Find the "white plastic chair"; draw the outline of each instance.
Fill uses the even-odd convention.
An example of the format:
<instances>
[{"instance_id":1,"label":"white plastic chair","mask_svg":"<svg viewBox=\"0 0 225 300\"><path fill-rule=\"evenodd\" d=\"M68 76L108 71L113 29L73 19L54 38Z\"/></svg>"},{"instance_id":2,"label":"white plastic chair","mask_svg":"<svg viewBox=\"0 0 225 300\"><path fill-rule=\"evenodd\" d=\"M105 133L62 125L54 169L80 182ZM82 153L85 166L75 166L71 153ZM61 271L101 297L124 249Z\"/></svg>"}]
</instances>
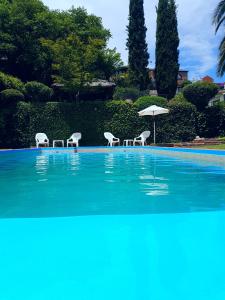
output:
<instances>
[{"instance_id":1,"label":"white plastic chair","mask_svg":"<svg viewBox=\"0 0 225 300\"><path fill-rule=\"evenodd\" d=\"M67 140L67 147L71 146L72 148L75 144L76 147L79 147L79 141L82 137L81 133L77 132L78 133L73 133L71 137L68 139Z\"/></svg>"},{"instance_id":2,"label":"white plastic chair","mask_svg":"<svg viewBox=\"0 0 225 300\"><path fill-rule=\"evenodd\" d=\"M49 140L46 134L44 133L37 133L35 137L36 143L36 147L39 148L39 146L49 147Z\"/></svg>"},{"instance_id":3,"label":"white plastic chair","mask_svg":"<svg viewBox=\"0 0 225 300\"><path fill-rule=\"evenodd\" d=\"M111 147L116 145L116 144L120 145L120 139L115 137L114 136L113 134L109 132L105 132L104 135L104 136L108 141L108 146L109 146Z\"/></svg>"},{"instance_id":4,"label":"white plastic chair","mask_svg":"<svg viewBox=\"0 0 225 300\"><path fill-rule=\"evenodd\" d=\"M150 131L143 131L145 132L141 133L142 134L134 139L134 143L133 143L135 146L137 142L138 144L144 146L148 144L146 143L147 137L148 139L150 135Z\"/></svg>"}]
</instances>

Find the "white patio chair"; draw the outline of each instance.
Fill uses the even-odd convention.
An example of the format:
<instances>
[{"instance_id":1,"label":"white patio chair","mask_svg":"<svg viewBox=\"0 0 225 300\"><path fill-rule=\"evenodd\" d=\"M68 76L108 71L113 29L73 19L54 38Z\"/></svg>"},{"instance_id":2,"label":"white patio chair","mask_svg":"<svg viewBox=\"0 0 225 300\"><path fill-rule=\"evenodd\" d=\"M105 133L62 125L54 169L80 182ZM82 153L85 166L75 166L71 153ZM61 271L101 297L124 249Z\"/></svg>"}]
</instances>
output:
<instances>
[{"instance_id":1,"label":"white patio chair","mask_svg":"<svg viewBox=\"0 0 225 300\"><path fill-rule=\"evenodd\" d=\"M120 145L120 139L115 137L114 136L113 134L109 132L105 132L104 135L104 136L108 141L108 146L109 146L111 147L116 145L116 144Z\"/></svg>"},{"instance_id":2,"label":"white patio chair","mask_svg":"<svg viewBox=\"0 0 225 300\"><path fill-rule=\"evenodd\" d=\"M148 139L150 135L150 131L146 131L142 132L140 136L139 136L134 139L134 143L133 143L135 147L136 143L138 143L140 145L144 146L148 144L146 143L147 137Z\"/></svg>"},{"instance_id":3,"label":"white patio chair","mask_svg":"<svg viewBox=\"0 0 225 300\"><path fill-rule=\"evenodd\" d=\"M75 147L79 147L79 141L82 137L82 134L78 132L74 133L73 133L71 137L68 139L67 140L67 147L71 146L72 148L75 144Z\"/></svg>"},{"instance_id":4,"label":"white patio chair","mask_svg":"<svg viewBox=\"0 0 225 300\"><path fill-rule=\"evenodd\" d=\"M39 148L39 146L49 147L49 140L46 134L44 133L37 133L35 137L36 143L36 147Z\"/></svg>"}]
</instances>

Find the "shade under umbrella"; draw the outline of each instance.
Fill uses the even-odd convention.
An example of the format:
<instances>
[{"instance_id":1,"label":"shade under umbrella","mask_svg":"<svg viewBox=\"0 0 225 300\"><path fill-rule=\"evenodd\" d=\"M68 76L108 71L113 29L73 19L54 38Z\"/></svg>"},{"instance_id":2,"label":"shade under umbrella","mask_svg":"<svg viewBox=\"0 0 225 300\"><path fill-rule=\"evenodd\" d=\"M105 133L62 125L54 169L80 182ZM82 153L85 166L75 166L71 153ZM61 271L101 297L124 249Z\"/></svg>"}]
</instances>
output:
<instances>
[{"instance_id":1,"label":"shade under umbrella","mask_svg":"<svg viewBox=\"0 0 225 300\"><path fill-rule=\"evenodd\" d=\"M156 134L155 119L154 117L158 115L165 114L169 113L169 110L155 105L153 105L149 107L139 112L138 111L139 116L153 116L154 120L154 145L156 142Z\"/></svg>"}]
</instances>

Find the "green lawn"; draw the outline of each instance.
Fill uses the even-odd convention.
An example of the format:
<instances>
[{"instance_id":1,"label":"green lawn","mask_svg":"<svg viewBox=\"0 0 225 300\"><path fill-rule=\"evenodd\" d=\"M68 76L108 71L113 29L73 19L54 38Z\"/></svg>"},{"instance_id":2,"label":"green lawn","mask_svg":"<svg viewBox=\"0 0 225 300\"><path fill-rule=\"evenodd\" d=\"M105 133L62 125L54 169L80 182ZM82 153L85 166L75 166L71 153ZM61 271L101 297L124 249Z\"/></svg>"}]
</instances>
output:
<instances>
[{"instance_id":1,"label":"green lawn","mask_svg":"<svg viewBox=\"0 0 225 300\"><path fill-rule=\"evenodd\" d=\"M195 148L210 149L212 149L225 150L225 144L222 144L218 145L205 145L193 147Z\"/></svg>"}]
</instances>

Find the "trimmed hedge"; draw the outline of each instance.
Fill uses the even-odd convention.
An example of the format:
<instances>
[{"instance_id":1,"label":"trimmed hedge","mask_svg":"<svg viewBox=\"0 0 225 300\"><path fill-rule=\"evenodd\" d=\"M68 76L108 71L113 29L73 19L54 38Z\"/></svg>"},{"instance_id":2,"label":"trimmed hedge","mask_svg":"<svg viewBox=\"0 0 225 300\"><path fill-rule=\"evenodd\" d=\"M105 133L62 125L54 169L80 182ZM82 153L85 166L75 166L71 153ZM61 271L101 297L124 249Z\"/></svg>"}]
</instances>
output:
<instances>
[{"instance_id":1,"label":"trimmed hedge","mask_svg":"<svg viewBox=\"0 0 225 300\"><path fill-rule=\"evenodd\" d=\"M9 106L9 107L20 101L24 101L24 96L20 91L13 89L7 89L0 92L0 102L1 106L6 107L4 106Z\"/></svg>"},{"instance_id":2,"label":"trimmed hedge","mask_svg":"<svg viewBox=\"0 0 225 300\"><path fill-rule=\"evenodd\" d=\"M216 106L214 107L209 107L204 110L204 112L198 113L196 119L196 127L198 135L203 137L210 138L221 136L225 136L225 109L220 107L221 106Z\"/></svg>"},{"instance_id":3,"label":"trimmed hedge","mask_svg":"<svg viewBox=\"0 0 225 300\"><path fill-rule=\"evenodd\" d=\"M155 105L166 108L168 106L168 102L167 99L159 96L142 96L135 102L136 108L137 106L139 110L142 110L152 105Z\"/></svg>"},{"instance_id":4,"label":"trimmed hedge","mask_svg":"<svg viewBox=\"0 0 225 300\"><path fill-rule=\"evenodd\" d=\"M26 95L28 100L32 102L48 102L51 98L53 94L53 90L44 84L39 82L33 81L25 84L25 89Z\"/></svg>"},{"instance_id":5,"label":"trimmed hedge","mask_svg":"<svg viewBox=\"0 0 225 300\"><path fill-rule=\"evenodd\" d=\"M0 72L0 91L2 91L6 89L15 89L23 93L24 91L24 85L22 81L17 78L10 75L6 74L2 72Z\"/></svg>"},{"instance_id":6,"label":"trimmed hedge","mask_svg":"<svg viewBox=\"0 0 225 300\"><path fill-rule=\"evenodd\" d=\"M35 144L34 137L37 132L46 132L50 140L57 139L66 139L74 132L78 131L82 132L82 137L81 145L107 145L103 135L104 131L110 131L122 140L126 138L133 138L145 130L149 130L153 133L153 121L151 117L138 117L138 108L135 104L131 104L124 101L114 101L105 102L85 102L81 104L48 102L50 103L31 103L19 102L17 106L17 110L14 123L15 129L15 136L11 138L13 142L11 147L29 147ZM177 104L169 103L170 114L166 115L157 116L156 120L157 126L157 143L164 142L187 141L191 140L196 136L195 127L195 118L196 110L194 106L188 103L182 104ZM153 134L149 140L153 143Z\"/></svg>"},{"instance_id":7,"label":"trimmed hedge","mask_svg":"<svg viewBox=\"0 0 225 300\"><path fill-rule=\"evenodd\" d=\"M199 81L201 82L196 82L192 84L186 86L183 90L184 97L190 102L196 106L199 111L201 111L205 109L209 102L218 92L218 87L216 84L212 83L203 82Z\"/></svg>"}]
</instances>

